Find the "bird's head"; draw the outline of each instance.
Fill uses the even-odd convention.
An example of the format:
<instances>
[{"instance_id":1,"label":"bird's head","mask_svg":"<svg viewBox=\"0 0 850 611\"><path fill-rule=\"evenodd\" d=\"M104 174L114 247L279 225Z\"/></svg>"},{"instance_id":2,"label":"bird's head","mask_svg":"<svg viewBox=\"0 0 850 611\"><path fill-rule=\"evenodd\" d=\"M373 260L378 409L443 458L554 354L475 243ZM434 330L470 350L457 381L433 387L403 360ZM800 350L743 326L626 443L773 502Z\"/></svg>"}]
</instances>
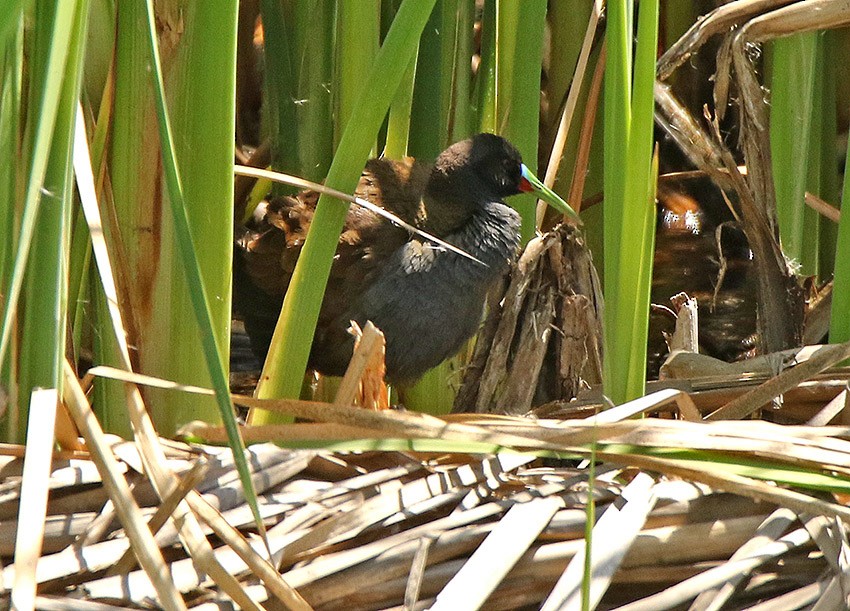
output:
<instances>
[{"instance_id":1,"label":"bird's head","mask_svg":"<svg viewBox=\"0 0 850 611\"><path fill-rule=\"evenodd\" d=\"M506 197L524 192L537 192L539 196L563 213L578 218L570 206L538 180L523 163L520 153L510 142L498 135L482 133L452 145L440 154L434 164L425 193L433 199L463 204L471 208L491 202L503 201Z\"/></svg>"}]
</instances>

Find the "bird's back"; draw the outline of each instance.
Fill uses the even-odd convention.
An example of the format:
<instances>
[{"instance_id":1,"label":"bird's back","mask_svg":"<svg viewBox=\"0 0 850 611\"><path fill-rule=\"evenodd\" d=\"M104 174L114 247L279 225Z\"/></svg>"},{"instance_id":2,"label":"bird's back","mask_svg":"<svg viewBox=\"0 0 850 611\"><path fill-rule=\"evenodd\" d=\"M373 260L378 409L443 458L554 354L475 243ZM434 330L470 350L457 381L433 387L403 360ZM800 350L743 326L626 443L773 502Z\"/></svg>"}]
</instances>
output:
<instances>
[{"instance_id":1,"label":"bird's back","mask_svg":"<svg viewBox=\"0 0 850 611\"><path fill-rule=\"evenodd\" d=\"M278 197L269 202L237 239L234 257L234 306L243 319L255 352L261 359L265 357L284 296L314 215L319 196L315 191L304 191L295 196ZM318 324L321 328L344 313L370 285L384 262L409 239L408 232L390 223L375 213L352 204L347 215L330 274ZM378 205L414 225L431 166L407 158L400 161L373 159L369 161L361 176L355 195Z\"/></svg>"}]
</instances>

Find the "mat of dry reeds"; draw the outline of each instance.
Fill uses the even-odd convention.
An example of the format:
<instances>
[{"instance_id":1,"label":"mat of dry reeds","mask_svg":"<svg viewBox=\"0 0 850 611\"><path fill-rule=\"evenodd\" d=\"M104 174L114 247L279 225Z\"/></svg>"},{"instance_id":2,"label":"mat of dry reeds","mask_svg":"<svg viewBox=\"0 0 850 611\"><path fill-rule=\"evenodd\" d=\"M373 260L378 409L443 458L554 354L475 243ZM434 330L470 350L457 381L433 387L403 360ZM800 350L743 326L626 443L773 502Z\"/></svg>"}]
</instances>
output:
<instances>
[{"instance_id":1,"label":"mat of dry reeds","mask_svg":"<svg viewBox=\"0 0 850 611\"><path fill-rule=\"evenodd\" d=\"M27 446L5 446L0 466L0 550L5 601L32 599L40 609L182 608L359 609L579 609L584 596L590 609L847 609L847 524L850 520L850 428L846 424L848 371L830 368L850 350L845 344L804 351L777 376L755 371L671 382L644 397L588 417L511 417L469 414L438 417L393 410L378 411L298 401L259 401L234 395L236 404L280 410L315 421L277 427L245 427L250 463L265 528L265 541L252 517L227 448L159 440L163 471L175 480L168 493L146 476L138 445L99 434L95 421L85 428L83 450L57 453L34 432ZM210 440L223 439L221 431L198 425L193 432ZM731 420L758 410L771 420ZM296 449L319 440L327 449ZM271 437L290 448L260 441Z\"/></svg>"}]
</instances>

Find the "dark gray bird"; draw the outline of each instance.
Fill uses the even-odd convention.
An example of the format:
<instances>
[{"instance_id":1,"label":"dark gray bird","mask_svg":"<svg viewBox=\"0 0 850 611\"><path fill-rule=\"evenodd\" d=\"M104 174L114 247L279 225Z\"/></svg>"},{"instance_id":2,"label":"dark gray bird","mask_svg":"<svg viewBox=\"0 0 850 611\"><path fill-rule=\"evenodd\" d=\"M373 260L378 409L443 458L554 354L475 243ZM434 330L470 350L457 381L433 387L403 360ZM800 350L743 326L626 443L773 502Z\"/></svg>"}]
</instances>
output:
<instances>
[{"instance_id":1,"label":"dark gray bird","mask_svg":"<svg viewBox=\"0 0 850 611\"><path fill-rule=\"evenodd\" d=\"M347 330L352 319L362 326L369 319L386 335L386 380L396 383L410 382L458 351L478 329L487 292L505 272L519 249L520 216L503 201L509 196L534 189L564 213L576 215L569 206L536 179L522 163L519 153L507 140L493 134L480 134L449 146L431 165L408 158L400 161L373 159L367 163L355 195L373 202L412 225L465 251L481 263L434 245L389 222L371 211L355 206L350 209L338 245L309 358L309 366L326 375L343 375L352 355L354 342ZM280 197L269 203L263 217L254 223L237 242L235 257L234 301L258 358L265 358L288 284L318 201L318 194L307 190L294 197Z\"/></svg>"}]
</instances>

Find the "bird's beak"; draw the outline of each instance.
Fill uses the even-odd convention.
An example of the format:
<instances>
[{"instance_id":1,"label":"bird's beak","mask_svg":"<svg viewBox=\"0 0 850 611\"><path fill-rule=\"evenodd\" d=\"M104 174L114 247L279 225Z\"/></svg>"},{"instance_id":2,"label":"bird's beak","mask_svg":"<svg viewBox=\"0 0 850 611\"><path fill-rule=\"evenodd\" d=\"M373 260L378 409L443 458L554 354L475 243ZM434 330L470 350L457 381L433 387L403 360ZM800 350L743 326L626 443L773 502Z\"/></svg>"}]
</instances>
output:
<instances>
[{"instance_id":1,"label":"bird's beak","mask_svg":"<svg viewBox=\"0 0 850 611\"><path fill-rule=\"evenodd\" d=\"M560 212L571 217L581 223L579 215L559 196L553 191L547 187L529 170L525 164L521 164L522 175L522 179L520 183L520 190L524 192L535 192L539 194L540 198L544 200Z\"/></svg>"}]
</instances>

